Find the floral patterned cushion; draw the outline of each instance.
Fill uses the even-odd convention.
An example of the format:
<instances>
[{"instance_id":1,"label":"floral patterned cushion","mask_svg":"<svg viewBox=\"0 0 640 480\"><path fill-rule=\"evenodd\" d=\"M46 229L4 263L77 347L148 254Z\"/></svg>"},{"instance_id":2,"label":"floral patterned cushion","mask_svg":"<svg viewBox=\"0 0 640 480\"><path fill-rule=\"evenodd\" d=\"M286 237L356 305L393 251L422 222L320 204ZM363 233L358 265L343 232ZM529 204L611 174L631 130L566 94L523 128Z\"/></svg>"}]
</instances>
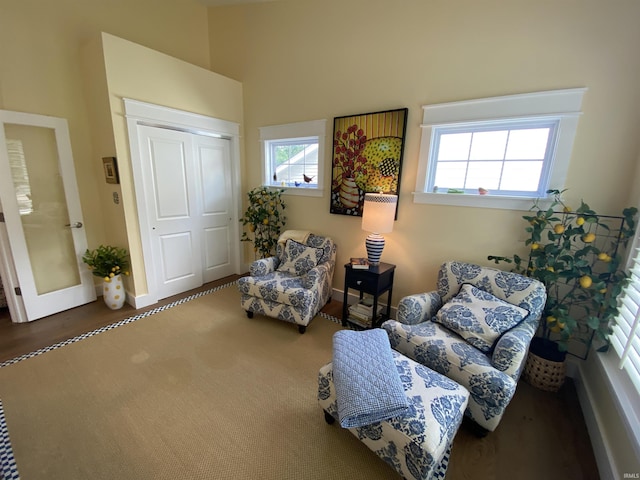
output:
<instances>
[{"instance_id":1,"label":"floral patterned cushion","mask_svg":"<svg viewBox=\"0 0 640 480\"><path fill-rule=\"evenodd\" d=\"M492 349L494 344L503 333L519 324L529 313L524 309L506 302L470 284L463 284L458 294L446 303L437 313L434 320L458 334L473 346L486 353Z\"/></svg>"},{"instance_id":2,"label":"floral patterned cushion","mask_svg":"<svg viewBox=\"0 0 640 480\"><path fill-rule=\"evenodd\" d=\"M324 252L322 248L317 248L305 245L295 241L296 240L288 239L285 245L281 263L277 268L277 271L289 273L299 276L303 275L319 264Z\"/></svg>"}]
</instances>

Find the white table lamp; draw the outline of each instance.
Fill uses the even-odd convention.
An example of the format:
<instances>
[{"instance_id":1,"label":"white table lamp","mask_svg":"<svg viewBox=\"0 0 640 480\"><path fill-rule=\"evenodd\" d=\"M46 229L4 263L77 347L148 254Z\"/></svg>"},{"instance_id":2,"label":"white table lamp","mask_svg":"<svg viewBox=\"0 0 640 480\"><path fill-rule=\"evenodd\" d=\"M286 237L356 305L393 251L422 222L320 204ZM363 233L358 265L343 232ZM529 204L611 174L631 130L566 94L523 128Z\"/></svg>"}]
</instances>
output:
<instances>
[{"instance_id":1,"label":"white table lamp","mask_svg":"<svg viewBox=\"0 0 640 480\"><path fill-rule=\"evenodd\" d=\"M366 239L365 245L367 250L368 260L371 265L379 265L385 242L384 237L379 234L392 232L393 228L398 197L397 195L378 193L366 193L364 201L362 223L362 229L366 231L372 232Z\"/></svg>"}]
</instances>

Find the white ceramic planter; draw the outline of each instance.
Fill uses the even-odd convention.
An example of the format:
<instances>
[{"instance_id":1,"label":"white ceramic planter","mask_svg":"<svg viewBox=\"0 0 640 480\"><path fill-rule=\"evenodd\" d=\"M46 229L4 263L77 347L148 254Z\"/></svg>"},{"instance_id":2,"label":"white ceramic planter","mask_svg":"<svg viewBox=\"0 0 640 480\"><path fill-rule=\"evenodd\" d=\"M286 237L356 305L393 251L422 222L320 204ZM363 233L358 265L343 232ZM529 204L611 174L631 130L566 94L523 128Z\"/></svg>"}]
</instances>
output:
<instances>
[{"instance_id":1,"label":"white ceramic planter","mask_svg":"<svg viewBox=\"0 0 640 480\"><path fill-rule=\"evenodd\" d=\"M108 281L104 280L103 283L103 299L105 303L110 309L115 310L122 308L125 300L125 292L122 279L122 275L116 275Z\"/></svg>"}]
</instances>

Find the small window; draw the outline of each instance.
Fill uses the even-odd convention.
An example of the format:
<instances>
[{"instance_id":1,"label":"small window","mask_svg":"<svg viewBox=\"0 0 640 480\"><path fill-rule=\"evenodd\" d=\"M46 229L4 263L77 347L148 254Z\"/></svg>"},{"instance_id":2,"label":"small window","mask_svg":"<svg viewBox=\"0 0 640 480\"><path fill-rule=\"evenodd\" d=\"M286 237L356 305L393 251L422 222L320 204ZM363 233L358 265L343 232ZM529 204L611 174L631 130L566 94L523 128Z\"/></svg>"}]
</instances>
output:
<instances>
[{"instance_id":1,"label":"small window","mask_svg":"<svg viewBox=\"0 0 640 480\"><path fill-rule=\"evenodd\" d=\"M285 188L287 194L293 194L315 196L321 196L323 185L323 166L326 120L304 122L260 128L260 138L262 143L263 165L263 186Z\"/></svg>"},{"instance_id":2,"label":"small window","mask_svg":"<svg viewBox=\"0 0 640 480\"><path fill-rule=\"evenodd\" d=\"M419 167L414 202L419 203L430 203L501 208L522 208L536 198L544 198L548 189L563 189L585 88L519 95L424 106Z\"/></svg>"}]
</instances>

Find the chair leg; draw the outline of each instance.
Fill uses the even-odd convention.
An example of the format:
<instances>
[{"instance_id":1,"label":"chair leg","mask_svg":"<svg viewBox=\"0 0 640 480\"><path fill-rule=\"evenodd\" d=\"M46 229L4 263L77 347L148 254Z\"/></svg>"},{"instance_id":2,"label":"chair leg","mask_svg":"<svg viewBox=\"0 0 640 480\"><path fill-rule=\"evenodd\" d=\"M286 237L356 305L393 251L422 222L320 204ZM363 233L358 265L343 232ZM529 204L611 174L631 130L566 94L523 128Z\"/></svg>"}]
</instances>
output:
<instances>
[{"instance_id":1,"label":"chair leg","mask_svg":"<svg viewBox=\"0 0 640 480\"><path fill-rule=\"evenodd\" d=\"M476 423L476 422L465 416L463 419L463 423L469 432L478 438L483 438L487 436L490 431Z\"/></svg>"},{"instance_id":2,"label":"chair leg","mask_svg":"<svg viewBox=\"0 0 640 480\"><path fill-rule=\"evenodd\" d=\"M246 313L247 317L251 319L252 317L253 319L254 312L247 310Z\"/></svg>"},{"instance_id":3,"label":"chair leg","mask_svg":"<svg viewBox=\"0 0 640 480\"><path fill-rule=\"evenodd\" d=\"M299 325L298 328L300 334L304 334L306 331L306 329L307 327L303 325Z\"/></svg>"},{"instance_id":4,"label":"chair leg","mask_svg":"<svg viewBox=\"0 0 640 480\"><path fill-rule=\"evenodd\" d=\"M327 424L331 425L335 422L335 418L325 410L323 410L324 414L324 417Z\"/></svg>"}]
</instances>

